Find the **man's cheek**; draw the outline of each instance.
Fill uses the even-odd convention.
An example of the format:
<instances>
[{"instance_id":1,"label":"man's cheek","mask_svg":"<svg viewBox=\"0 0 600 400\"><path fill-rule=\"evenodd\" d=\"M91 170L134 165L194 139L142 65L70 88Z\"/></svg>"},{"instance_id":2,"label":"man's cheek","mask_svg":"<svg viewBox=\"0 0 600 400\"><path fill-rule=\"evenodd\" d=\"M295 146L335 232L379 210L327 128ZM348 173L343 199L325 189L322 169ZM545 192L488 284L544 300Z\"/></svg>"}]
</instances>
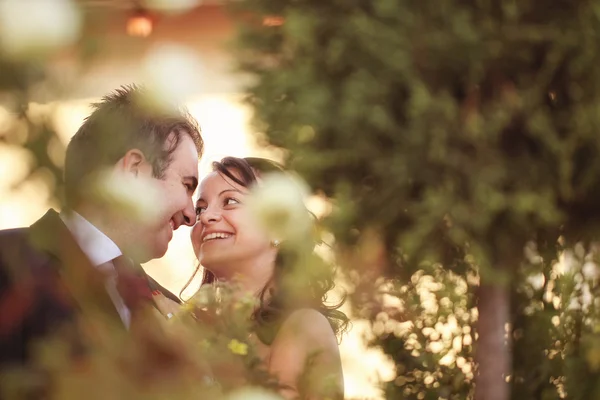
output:
<instances>
[{"instance_id":1,"label":"man's cheek","mask_svg":"<svg viewBox=\"0 0 600 400\"><path fill-rule=\"evenodd\" d=\"M123 173L112 171L108 171L102 174L99 174L90 191L99 199L118 213L122 214L124 218L146 225L151 225L162 219L161 210L165 209L165 191L162 185L162 181L141 175L135 176L131 174Z\"/></svg>"}]
</instances>

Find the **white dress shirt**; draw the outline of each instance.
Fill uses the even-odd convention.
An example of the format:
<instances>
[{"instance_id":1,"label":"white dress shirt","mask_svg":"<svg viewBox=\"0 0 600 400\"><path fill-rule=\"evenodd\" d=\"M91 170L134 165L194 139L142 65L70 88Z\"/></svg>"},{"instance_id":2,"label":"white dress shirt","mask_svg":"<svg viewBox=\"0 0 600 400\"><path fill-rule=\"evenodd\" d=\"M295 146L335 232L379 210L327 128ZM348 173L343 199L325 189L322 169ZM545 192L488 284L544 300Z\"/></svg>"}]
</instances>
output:
<instances>
[{"instance_id":1,"label":"white dress shirt","mask_svg":"<svg viewBox=\"0 0 600 400\"><path fill-rule=\"evenodd\" d=\"M59 215L81 249L95 267L102 271L107 277L105 285L108 294L125 326L129 328L131 317L130 311L124 302L117 289L116 272L112 260L122 255L121 251L113 241L78 213L70 210L68 213L62 211Z\"/></svg>"}]
</instances>

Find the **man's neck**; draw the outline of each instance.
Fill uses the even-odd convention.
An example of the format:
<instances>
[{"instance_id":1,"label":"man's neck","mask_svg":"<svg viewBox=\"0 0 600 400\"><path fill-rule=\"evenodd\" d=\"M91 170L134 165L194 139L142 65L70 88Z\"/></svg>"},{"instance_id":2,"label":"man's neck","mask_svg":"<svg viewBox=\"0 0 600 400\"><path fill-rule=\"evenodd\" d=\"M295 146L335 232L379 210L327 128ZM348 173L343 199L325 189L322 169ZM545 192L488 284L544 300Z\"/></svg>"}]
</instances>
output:
<instances>
[{"instance_id":1,"label":"man's neck","mask_svg":"<svg viewBox=\"0 0 600 400\"><path fill-rule=\"evenodd\" d=\"M91 203L93 204L82 204L72 209L79 214L115 243L124 255L128 257L137 263L144 263L150 259L148 249L143 248L135 229L129 220L125 221L122 215L113 214L110 209Z\"/></svg>"},{"instance_id":2,"label":"man's neck","mask_svg":"<svg viewBox=\"0 0 600 400\"><path fill-rule=\"evenodd\" d=\"M105 235L111 239L120 249L123 249L123 244L115 230L111 225L110 222L111 219L107 217L104 213L100 212L93 207L82 205L66 211L66 213L73 211L79 214Z\"/></svg>"}]
</instances>

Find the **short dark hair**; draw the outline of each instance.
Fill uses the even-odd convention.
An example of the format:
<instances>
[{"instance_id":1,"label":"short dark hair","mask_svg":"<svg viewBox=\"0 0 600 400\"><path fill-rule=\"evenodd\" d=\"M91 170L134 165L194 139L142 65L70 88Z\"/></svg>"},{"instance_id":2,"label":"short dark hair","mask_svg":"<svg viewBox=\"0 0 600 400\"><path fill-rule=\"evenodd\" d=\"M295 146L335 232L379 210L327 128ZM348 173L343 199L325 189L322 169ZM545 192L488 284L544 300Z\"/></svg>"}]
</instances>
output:
<instances>
[{"instance_id":1,"label":"short dark hair","mask_svg":"<svg viewBox=\"0 0 600 400\"><path fill-rule=\"evenodd\" d=\"M100 102L92 104L94 110L86 119L71 140L67 148L64 173L65 183L65 196L66 206L74 207L80 199L79 189L85 185L87 179L105 167L113 165L130 150L136 148L142 151L151 164L155 178L162 178L165 171L172 161L171 157L180 142L182 135L186 134L193 140L200 156L203 151L203 142L197 122L184 107L176 105L165 107L149 107L149 92L143 86L130 85L121 87L103 98Z\"/></svg>"}]
</instances>

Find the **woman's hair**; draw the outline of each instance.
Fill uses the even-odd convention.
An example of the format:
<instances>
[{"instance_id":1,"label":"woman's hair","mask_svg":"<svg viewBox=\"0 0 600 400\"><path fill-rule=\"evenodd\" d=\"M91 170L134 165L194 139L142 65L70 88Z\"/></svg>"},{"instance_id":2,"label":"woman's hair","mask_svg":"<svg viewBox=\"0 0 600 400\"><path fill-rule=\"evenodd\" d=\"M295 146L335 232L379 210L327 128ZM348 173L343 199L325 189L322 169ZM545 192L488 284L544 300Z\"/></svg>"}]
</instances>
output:
<instances>
[{"instance_id":1,"label":"woman's hair","mask_svg":"<svg viewBox=\"0 0 600 400\"><path fill-rule=\"evenodd\" d=\"M340 334L347 328L349 321L348 317L338 309L344 303L344 297L339 303L332 305L326 305L327 294L334 286L334 269L321 258L314 253L315 238L307 238L306 246L288 246L285 241L279 245L273 276L259 294L259 305L253 314L258 336L265 344L270 344L274 338L280 325L292 311L302 308L313 308L322 313L329 321L336 335ZM214 170L222 174L241 186L249 188L255 184L259 175L277 172L283 173L284 169L276 163L267 159L250 157L246 158L227 157L218 162L213 163ZM205 268L201 285L214 283L216 279L214 274ZM200 266L182 290L186 289Z\"/></svg>"}]
</instances>

